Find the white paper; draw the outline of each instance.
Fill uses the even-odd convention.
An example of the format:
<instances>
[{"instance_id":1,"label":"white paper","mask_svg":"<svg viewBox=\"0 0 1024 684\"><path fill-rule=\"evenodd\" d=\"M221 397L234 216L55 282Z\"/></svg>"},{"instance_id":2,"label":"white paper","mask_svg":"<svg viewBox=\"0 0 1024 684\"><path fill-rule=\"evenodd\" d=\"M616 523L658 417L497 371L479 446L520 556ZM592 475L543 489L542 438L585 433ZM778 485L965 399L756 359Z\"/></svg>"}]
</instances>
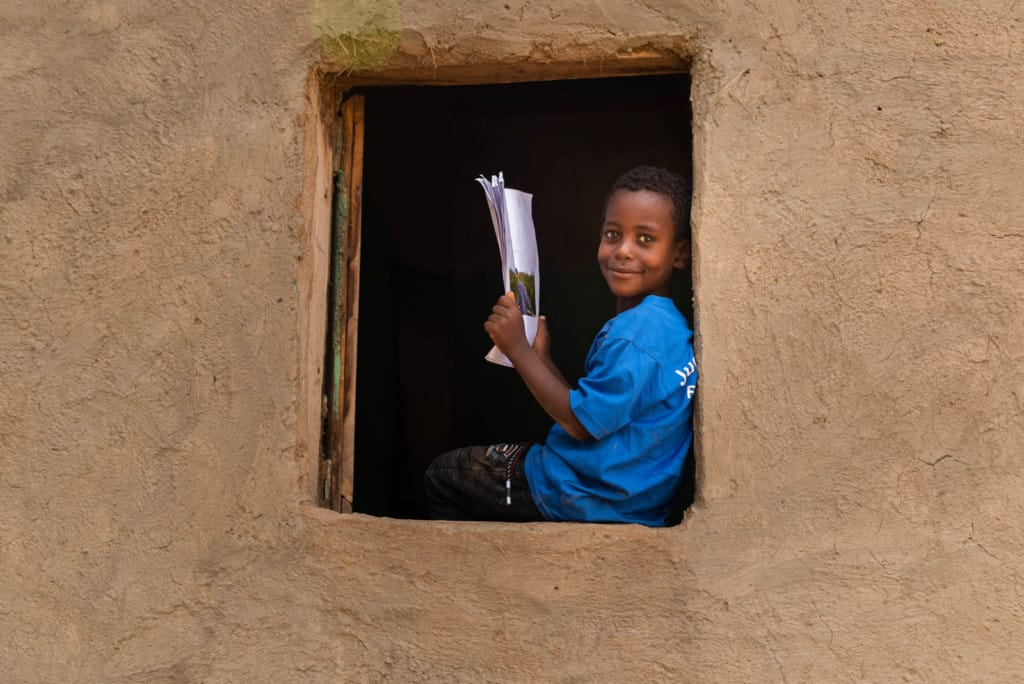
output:
<instances>
[{"instance_id":1,"label":"white paper","mask_svg":"<svg viewBox=\"0 0 1024 684\"><path fill-rule=\"evenodd\" d=\"M501 260L504 292L514 291L523 316L527 340L531 345L536 337L539 313L540 279L535 231L532 215L532 195L518 190L505 188L503 174L499 174L488 179L483 176L478 177L477 181L484 189L491 215ZM494 346L484 358L490 362L510 367L512 363Z\"/></svg>"}]
</instances>

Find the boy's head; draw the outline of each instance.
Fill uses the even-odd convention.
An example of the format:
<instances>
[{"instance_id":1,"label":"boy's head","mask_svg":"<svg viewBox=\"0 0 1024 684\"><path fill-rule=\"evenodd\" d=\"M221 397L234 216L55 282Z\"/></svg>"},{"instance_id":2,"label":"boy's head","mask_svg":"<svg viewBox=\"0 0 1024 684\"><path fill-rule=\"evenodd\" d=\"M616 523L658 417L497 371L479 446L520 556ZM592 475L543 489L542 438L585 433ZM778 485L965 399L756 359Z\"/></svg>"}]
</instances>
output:
<instances>
[{"instance_id":1,"label":"boy's head","mask_svg":"<svg viewBox=\"0 0 1024 684\"><path fill-rule=\"evenodd\" d=\"M638 304L649 294L666 296L673 271L683 268L689 260L690 212L690 183L678 174L656 167L644 166L635 168L622 175L613 185L606 201L598 257L599 265L609 287L618 299L618 310L623 311Z\"/></svg>"},{"instance_id":2,"label":"boy's head","mask_svg":"<svg viewBox=\"0 0 1024 684\"><path fill-rule=\"evenodd\" d=\"M690 221L692 188L690 181L679 174L660 167L650 166L639 166L631 169L620 176L613 184L606 198L605 205L605 214L612 196L619 190L625 190L633 192L644 190L664 196L669 199L672 205L672 219L677 240L689 240L691 235Z\"/></svg>"}]
</instances>

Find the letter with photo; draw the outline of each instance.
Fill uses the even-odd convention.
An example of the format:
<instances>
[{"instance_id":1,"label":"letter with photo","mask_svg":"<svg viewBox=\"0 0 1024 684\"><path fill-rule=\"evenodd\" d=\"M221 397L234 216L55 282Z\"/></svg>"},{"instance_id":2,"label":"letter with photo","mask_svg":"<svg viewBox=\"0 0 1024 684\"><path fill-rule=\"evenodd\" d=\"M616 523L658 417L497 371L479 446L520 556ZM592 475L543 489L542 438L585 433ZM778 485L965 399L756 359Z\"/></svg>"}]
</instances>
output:
<instances>
[{"instance_id":1,"label":"letter with photo","mask_svg":"<svg viewBox=\"0 0 1024 684\"><path fill-rule=\"evenodd\" d=\"M504 292L513 291L523 317L527 340L531 345L536 337L540 307L539 302L540 287L539 266L534 223L532 217L532 194L505 187L503 175L500 171L497 176L486 177L481 176L476 179L484 189L500 253ZM511 367L512 363L494 346L484 358L490 362Z\"/></svg>"}]
</instances>

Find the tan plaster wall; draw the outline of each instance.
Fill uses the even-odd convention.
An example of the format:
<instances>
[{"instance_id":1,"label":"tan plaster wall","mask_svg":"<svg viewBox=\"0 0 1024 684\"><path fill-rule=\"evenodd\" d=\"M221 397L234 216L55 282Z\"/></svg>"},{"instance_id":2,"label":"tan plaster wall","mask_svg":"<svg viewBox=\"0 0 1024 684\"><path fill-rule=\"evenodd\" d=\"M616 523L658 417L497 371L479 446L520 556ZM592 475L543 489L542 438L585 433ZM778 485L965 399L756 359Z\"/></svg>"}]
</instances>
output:
<instances>
[{"instance_id":1,"label":"tan plaster wall","mask_svg":"<svg viewBox=\"0 0 1024 684\"><path fill-rule=\"evenodd\" d=\"M569 525L432 524L340 516L304 505L306 461L301 435L299 278L310 247L310 117L304 86L318 53L309 9L301 2L14 2L0 8L0 677L4 681L682 681L1012 680L1024 673L1023 533L1024 351L1024 186L1024 6L1014 2L747 3L704 0L402 1L402 46L392 65L611 59L622 48L676 50L693 60L697 201L694 213L701 373L701 501L684 526L671 530Z\"/></svg>"}]
</instances>

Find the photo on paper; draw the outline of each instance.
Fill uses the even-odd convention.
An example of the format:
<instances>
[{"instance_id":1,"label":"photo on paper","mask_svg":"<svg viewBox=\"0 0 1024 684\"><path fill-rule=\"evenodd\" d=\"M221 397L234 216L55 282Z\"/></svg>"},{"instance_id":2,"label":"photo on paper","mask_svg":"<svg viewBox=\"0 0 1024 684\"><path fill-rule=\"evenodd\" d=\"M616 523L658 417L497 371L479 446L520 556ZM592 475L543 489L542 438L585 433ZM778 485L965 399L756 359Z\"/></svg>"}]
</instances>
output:
<instances>
[{"instance_id":1,"label":"photo on paper","mask_svg":"<svg viewBox=\"0 0 1024 684\"><path fill-rule=\"evenodd\" d=\"M516 300L519 305L520 311L523 315L536 316L536 301L535 278L533 274L510 270L509 275L510 289L515 294Z\"/></svg>"}]
</instances>

